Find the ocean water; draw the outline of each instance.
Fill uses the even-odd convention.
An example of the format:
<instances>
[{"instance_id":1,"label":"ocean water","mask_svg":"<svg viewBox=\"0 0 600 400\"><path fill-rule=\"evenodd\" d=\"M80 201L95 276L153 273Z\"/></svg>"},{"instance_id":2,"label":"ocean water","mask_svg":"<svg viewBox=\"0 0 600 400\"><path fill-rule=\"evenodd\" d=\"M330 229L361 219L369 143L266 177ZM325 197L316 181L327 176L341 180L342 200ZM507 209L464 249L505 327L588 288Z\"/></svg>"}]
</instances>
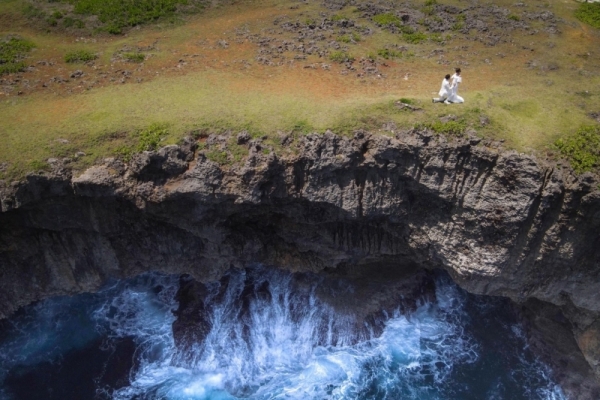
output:
<instances>
[{"instance_id":1,"label":"ocean water","mask_svg":"<svg viewBox=\"0 0 600 400\"><path fill-rule=\"evenodd\" d=\"M415 299L415 307L388 307L370 318L359 318L350 310L333 305L329 300L342 292L351 296L355 289L349 282L330 297L321 295L327 282L317 276L294 274L260 266L232 271L223 280L206 284L202 294L201 315L193 316L203 321L202 334L178 342L173 334L180 277L151 274L111 283L97 293L49 299L25 308L10 319L0 322L0 399L170 399L374 399L565 399L559 386L551 380L550 370L529 349L525 335L508 301L467 294L442 273L435 275L433 295Z\"/></svg>"}]
</instances>

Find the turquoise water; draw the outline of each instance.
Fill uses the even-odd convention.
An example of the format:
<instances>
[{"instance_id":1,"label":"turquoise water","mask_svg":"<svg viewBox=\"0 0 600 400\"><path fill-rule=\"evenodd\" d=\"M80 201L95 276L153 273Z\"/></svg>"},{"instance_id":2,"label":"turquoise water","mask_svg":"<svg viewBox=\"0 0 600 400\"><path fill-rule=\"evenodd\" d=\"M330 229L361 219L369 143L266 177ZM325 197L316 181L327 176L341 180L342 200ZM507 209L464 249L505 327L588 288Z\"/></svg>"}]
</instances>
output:
<instances>
[{"instance_id":1,"label":"turquoise water","mask_svg":"<svg viewBox=\"0 0 600 400\"><path fill-rule=\"evenodd\" d=\"M550 379L550 370L531 353L517 317L507 301L470 295L460 289L442 273L435 275L433 296L423 296L410 311L400 306L382 311L374 318L360 319L351 313L329 305L327 298L320 295L326 282L317 276L292 274L262 267L255 267L240 271L231 271L225 279L205 285L203 317L210 329L196 342L177 347L172 327L178 305L176 295L180 282L177 276L146 275L131 280L114 282L97 293L49 299L26 308L0 326L0 398L7 399L413 399L564 399L561 388ZM341 291L352 293L352 284L344 284Z\"/></svg>"}]
</instances>

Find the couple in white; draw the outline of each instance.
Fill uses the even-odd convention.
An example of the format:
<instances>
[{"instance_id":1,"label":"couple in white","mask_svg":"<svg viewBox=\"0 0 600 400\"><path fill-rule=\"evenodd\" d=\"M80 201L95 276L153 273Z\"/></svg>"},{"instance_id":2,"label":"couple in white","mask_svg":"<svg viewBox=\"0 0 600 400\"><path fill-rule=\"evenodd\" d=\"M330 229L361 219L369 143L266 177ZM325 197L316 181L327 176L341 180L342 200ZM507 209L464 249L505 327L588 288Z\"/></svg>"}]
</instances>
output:
<instances>
[{"instance_id":1,"label":"couple in white","mask_svg":"<svg viewBox=\"0 0 600 400\"><path fill-rule=\"evenodd\" d=\"M455 103L464 103L464 99L458 95L458 89L459 85L462 81L460 68L455 68L455 74L451 76L448 73L445 77L442 82L441 88L439 92L439 98L433 98L432 101L434 103L438 102L442 102L446 104Z\"/></svg>"}]
</instances>

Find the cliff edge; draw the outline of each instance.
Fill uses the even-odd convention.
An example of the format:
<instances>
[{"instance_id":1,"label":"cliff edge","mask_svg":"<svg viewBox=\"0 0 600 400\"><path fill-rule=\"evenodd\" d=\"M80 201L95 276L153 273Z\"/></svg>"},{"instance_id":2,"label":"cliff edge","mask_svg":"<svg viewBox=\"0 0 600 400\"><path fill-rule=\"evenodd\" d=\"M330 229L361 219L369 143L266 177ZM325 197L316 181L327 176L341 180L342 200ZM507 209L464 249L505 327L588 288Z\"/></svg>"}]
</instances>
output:
<instances>
[{"instance_id":1,"label":"cliff edge","mask_svg":"<svg viewBox=\"0 0 600 400\"><path fill-rule=\"evenodd\" d=\"M446 269L458 284L472 293L509 297L529 311L532 323L555 332L560 328L573 337L570 346L580 349L590 366L572 367L581 360L557 360L574 370L590 368L600 377L600 194L598 178L590 174L575 177L568 168L551 167L533 157L502 149L495 143L468 138L450 140L421 129L390 137L358 132L350 139L329 132L301 137L295 154L280 157L264 148L260 139L246 141L250 152L244 163L224 166L196 151L196 141L136 155L128 165L112 158L76 177L59 161L51 174L28 176L27 181L1 186L0 241L0 317L6 317L19 307L46 296L94 290L108 278L130 276L149 270L191 274L201 280L218 278L226 269L255 261L293 270L351 274L357 271L397 268L406 265ZM573 385L586 385L592 394L598 385L582 371ZM212 135L207 141L215 145L226 142L226 138Z\"/></svg>"}]
</instances>

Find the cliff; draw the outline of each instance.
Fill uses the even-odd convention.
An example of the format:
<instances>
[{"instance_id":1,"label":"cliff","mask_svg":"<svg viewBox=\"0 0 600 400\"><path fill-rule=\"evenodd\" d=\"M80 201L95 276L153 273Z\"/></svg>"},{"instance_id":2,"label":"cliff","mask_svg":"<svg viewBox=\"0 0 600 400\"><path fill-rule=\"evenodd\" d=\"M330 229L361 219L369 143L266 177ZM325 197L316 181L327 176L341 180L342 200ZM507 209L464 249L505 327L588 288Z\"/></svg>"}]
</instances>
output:
<instances>
[{"instance_id":1,"label":"cliff","mask_svg":"<svg viewBox=\"0 0 600 400\"><path fill-rule=\"evenodd\" d=\"M110 158L75 178L59 161L49 175L30 175L25 182L1 187L0 240L0 317L5 317L21 306L46 296L94 290L109 277L126 277L150 270L172 273L189 273L201 280L218 278L226 269L257 261L289 269L344 274L415 266L446 269L457 283L472 293L509 297L522 305L532 325L549 335L562 329L568 349L581 349L593 371L600 377L600 193L597 180L591 174L575 177L568 168L551 167L527 155L501 149L498 144L473 138L451 140L423 131L411 131L393 138L357 132L351 140L329 133L301 137L296 153L281 157L265 150L260 140L248 140L249 155L243 165L221 166L195 151L195 141L135 156L128 165ZM573 354L553 360L579 377L570 384L584 386L596 394L597 384ZM226 142L224 137L210 136L209 146Z\"/></svg>"}]
</instances>

